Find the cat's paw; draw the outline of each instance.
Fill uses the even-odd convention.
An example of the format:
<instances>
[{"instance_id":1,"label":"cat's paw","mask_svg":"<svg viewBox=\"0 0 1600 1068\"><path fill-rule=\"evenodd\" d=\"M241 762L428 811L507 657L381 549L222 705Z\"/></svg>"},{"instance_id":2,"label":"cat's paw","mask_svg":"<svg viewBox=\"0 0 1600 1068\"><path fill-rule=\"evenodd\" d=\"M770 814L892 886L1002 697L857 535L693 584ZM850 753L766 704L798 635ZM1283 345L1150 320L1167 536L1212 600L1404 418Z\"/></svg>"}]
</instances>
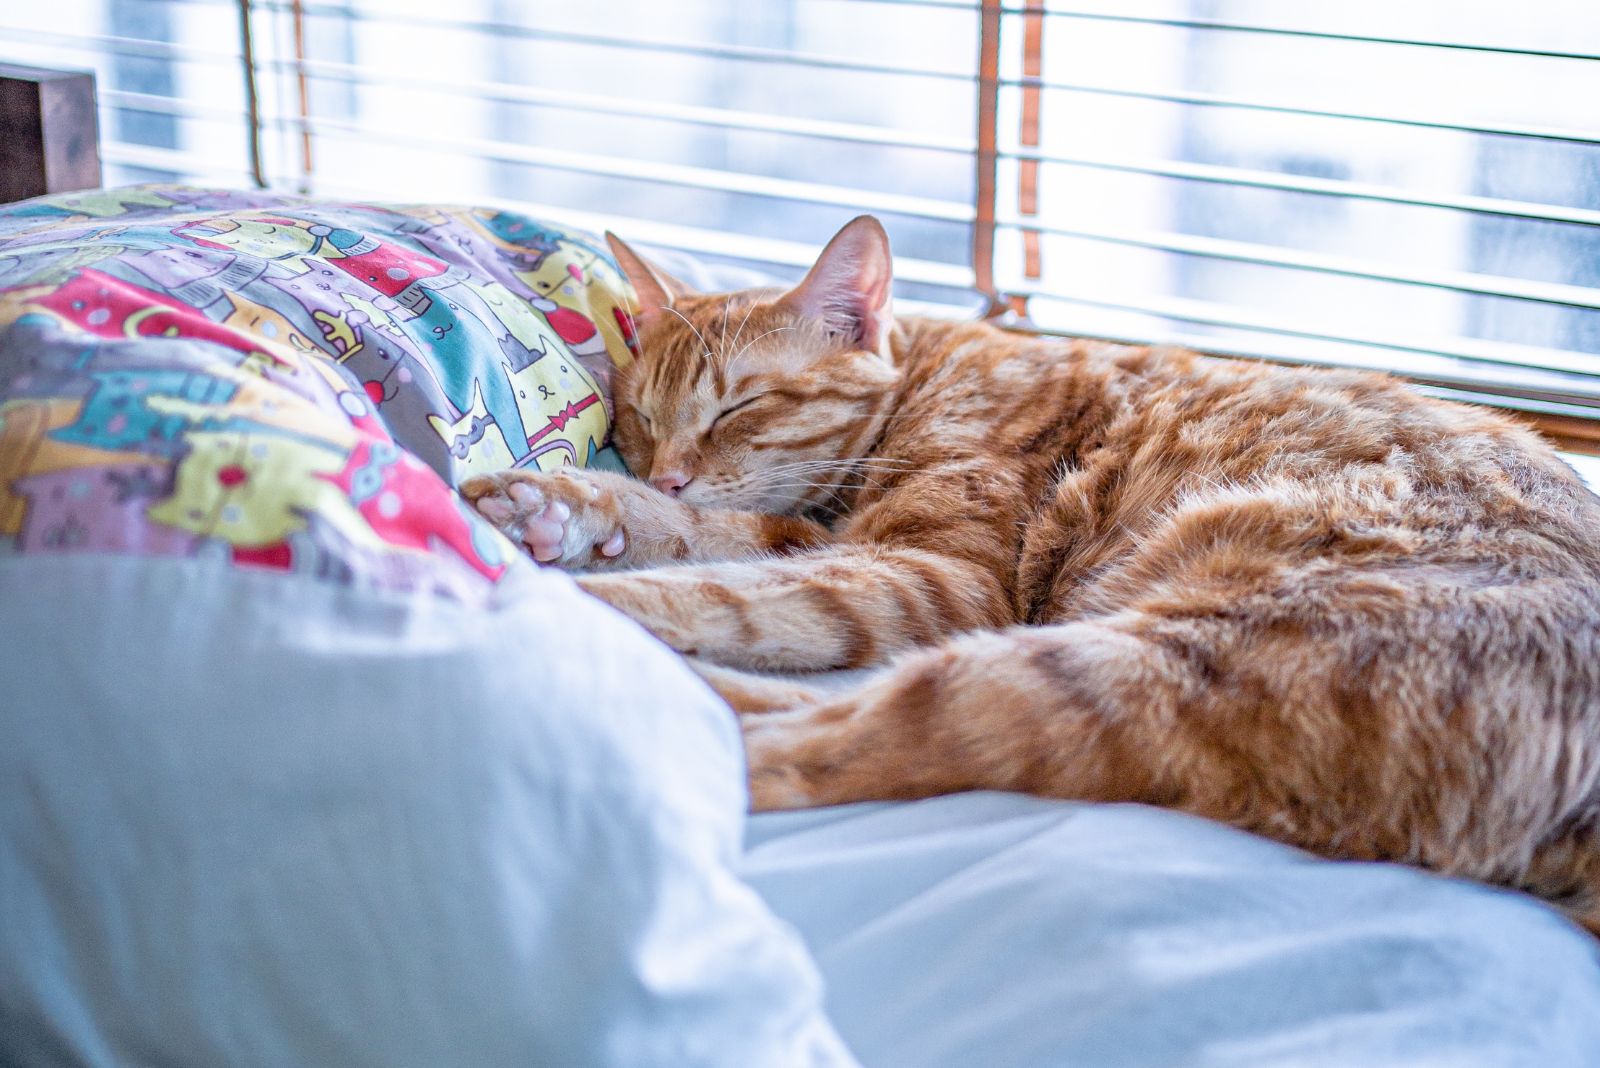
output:
<instances>
[{"instance_id":1,"label":"cat's paw","mask_svg":"<svg viewBox=\"0 0 1600 1068\"><path fill-rule=\"evenodd\" d=\"M555 472L513 470L467 479L458 490L482 515L514 541L525 546L536 561L554 566L578 568L621 557L627 546L620 499L610 487L574 468Z\"/></svg>"}]
</instances>

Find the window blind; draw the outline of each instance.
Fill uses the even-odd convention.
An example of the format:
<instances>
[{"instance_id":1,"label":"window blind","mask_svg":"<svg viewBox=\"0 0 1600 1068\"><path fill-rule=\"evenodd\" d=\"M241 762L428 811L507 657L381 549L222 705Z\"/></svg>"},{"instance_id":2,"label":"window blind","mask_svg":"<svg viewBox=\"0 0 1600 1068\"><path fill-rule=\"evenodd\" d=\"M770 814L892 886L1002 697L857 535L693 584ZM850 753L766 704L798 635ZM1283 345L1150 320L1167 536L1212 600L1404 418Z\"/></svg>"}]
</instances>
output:
<instances>
[{"instance_id":1,"label":"window blind","mask_svg":"<svg viewBox=\"0 0 1600 1068\"><path fill-rule=\"evenodd\" d=\"M1135 0L1043 5L1017 0L712 0L695 6L628 0L576 4L462 0L445 8L418 0L59 0L0 9L0 59L98 71L109 180L255 181L320 195L497 203L782 276L796 276L838 224L864 210L883 218L897 251L902 306L947 314L1004 313L1013 323L1050 331L1177 344L1259 358L1382 368L1440 394L1584 422L1600 420L1600 15L1590 0L1541 0L1513 9L1484 0L1322 4L1260 0Z\"/></svg>"}]
</instances>

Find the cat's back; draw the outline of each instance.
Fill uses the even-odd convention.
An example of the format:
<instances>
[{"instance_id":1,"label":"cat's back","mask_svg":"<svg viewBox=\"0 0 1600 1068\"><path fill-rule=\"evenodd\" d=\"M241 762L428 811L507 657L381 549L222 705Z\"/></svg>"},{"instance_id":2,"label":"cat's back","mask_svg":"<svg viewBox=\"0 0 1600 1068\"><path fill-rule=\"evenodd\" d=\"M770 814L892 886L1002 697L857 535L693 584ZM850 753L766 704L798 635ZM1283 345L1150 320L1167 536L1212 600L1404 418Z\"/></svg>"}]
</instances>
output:
<instances>
[{"instance_id":1,"label":"cat's back","mask_svg":"<svg viewBox=\"0 0 1600 1068\"><path fill-rule=\"evenodd\" d=\"M1290 572L1324 572L1336 565L1418 576L1483 575L1600 584L1600 502L1542 440L1500 414L1422 396L1390 376L1356 371L1283 366L1076 339L1041 339L982 326L912 320L901 329L907 385L883 447L907 472L902 514L916 515L915 497L959 483L973 500L966 516L989 516L997 539L1015 553L1018 614L1036 620L1075 610L1114 608L1115 595L1163 573L1242 592ZM946 522L961 510L945 504L931 519Z\"/></svg>"},{"instance_id":2,"label":"cat's back","mask_svg":"<svg viewBox=\"0 0 1600 1068\"><path fill-rule=\"evenodd\" d=\"M1540 438L1511 420L1486 409L1427 398L1389 375L1354 370L1289 366L1200 355L1186 350L1011 333L984 324L903 319L896 341L906 381L880 450L909 458L907 467L935 467L946 460L987 462L1011 470L1095 471L1141 489L1133 503L1152 508L1156 497L1200 493L1208 485L1272 481L1367 484L1385 472L1416 501L1472 502L1502 517L1523 509L1590 512L1598 502Z\"/></svg>"},{"instance_id":3,"label":"cat's back","mask_svg":"<svg viewBox=\"0 0 1600 1068\"><path fill-rule=\"evenodd\" d=\"M1346 596L1359 589L1388 591L1397 599L1544 604L1555 598L1586 603L1591 615L1600 595L1600 501L1543 440L1499 413L1424 397L1392 377L1355 371L1281 367L1191 356L1154 375L1161 383L1144 393L1057 487L1057 497L1090 502L1082 515L1064 518L1078 529L1074 549L1055 571L1054 593L1070 575L1098 574L1101 578L1055 599L1057 606L1104 612L1132 589L1183 585L1210 590L1212 604Z\"/></svg>"},{"instance_id":4,"label":"cat's back","mask_svg":"<svg viewBox=\"0 0 1600 1068\"><path fill-rule=\"evenodd\" d=\"M1281 506L1286 516L1315 517L1330 527L1391 532L1397 552L1447 558L1540 559L1592 575L1600 562L1600 502L1544 440L1506 416L1489 410L1425 397L1392 376L1340 369L1285 367L1205 357L1189 360L1128 413L1120 442L1127 454L1126 478L1159 482L1174 495L1165 516L1180 523L1191 506L1243 497ZM1339 538L1328 547L1337 556Z\"/></svg>"}]
</instances>

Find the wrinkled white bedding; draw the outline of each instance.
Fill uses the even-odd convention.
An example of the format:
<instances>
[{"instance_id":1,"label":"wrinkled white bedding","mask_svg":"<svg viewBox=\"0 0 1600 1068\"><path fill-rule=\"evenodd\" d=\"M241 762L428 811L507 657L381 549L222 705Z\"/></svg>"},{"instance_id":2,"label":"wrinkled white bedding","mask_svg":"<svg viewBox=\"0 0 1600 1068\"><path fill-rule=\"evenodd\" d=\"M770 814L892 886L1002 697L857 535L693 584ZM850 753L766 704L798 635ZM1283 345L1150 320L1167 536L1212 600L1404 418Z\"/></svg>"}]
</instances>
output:
<instances>
[{"instance_id":1,"label":"wrinkled white bedding","mask_svg":"<svg viewBox=\"0 0 1600 1068\"><path fill-rule=\"evenodd\" d=\"M997 1068L1284 1065L1353 1068L1522 1065L1558 1068L1600 1065L1600 944L1533 899L1391 866L1332 863L1198 819L1139 806L1092 806L998 794L966 794L910 804L878 804L756 816L750 823L743 872L778 914L796 926L814 952L828 984L827 1008L836 1027L867 1068Z\"/></svg>"}]
</instances>

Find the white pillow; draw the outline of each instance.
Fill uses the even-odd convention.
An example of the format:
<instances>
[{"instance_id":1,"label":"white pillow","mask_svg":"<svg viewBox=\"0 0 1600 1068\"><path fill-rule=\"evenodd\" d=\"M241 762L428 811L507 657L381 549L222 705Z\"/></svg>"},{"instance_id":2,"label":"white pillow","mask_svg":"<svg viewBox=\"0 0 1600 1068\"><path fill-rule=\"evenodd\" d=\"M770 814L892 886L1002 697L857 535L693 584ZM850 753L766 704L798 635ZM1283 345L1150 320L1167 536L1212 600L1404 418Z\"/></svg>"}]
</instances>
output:
<instances>
[{"instance_id":1,"label":"white pillow","mask_svg":"<svg viewBox=\"0 0 1600 1068\"><path fill-rule=\"evenodd\" d=\"M486 606L353 587L199 561L80 555L0 559L0 1063L208 1065L810 1066L854 1063L820 1013L819 979L802 945L732 873L745 809L739 737L725 707L662 646L559 576L521 568Z\"/></svg>"}]
</instances>

